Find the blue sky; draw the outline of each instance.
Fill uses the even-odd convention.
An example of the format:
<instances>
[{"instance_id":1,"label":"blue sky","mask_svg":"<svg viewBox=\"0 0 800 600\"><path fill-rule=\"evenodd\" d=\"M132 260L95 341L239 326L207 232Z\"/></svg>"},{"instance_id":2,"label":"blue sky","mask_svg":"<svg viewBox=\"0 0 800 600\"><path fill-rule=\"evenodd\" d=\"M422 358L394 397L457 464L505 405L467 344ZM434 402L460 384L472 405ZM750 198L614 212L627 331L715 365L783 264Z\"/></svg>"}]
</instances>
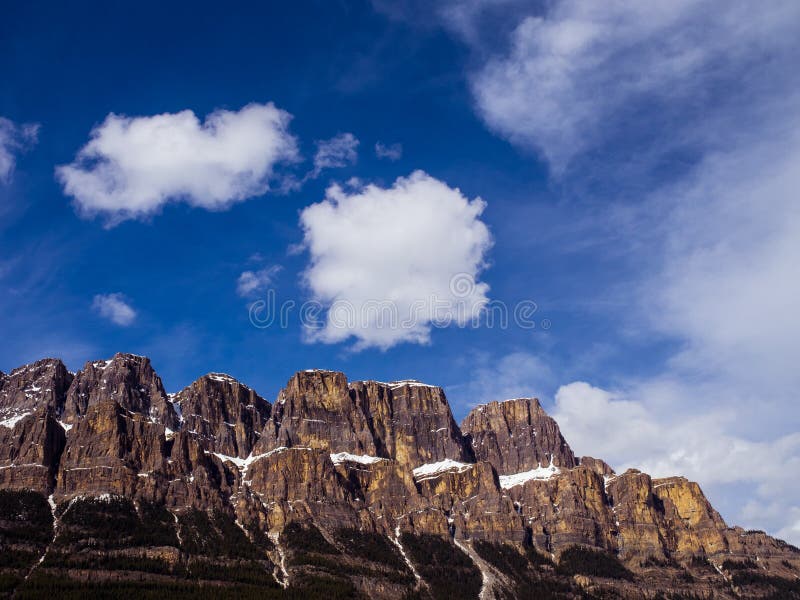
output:
<instances>
[{"instance_id":1,"label":"blue sky","mask_svg":"<svg viewBox=\"0 0 800 600\"><path fill-rule=\"evenodd\" d=\"M772 2L755 14L746 3L688 0L657 7L622 1L606 6L575 0L539 4L514 0L443 2L300 2L285 6L154 3L19 4L5 8L0 25L0 239L0 370L45 356L61 356L72 369L120 350L149 355L171 392L210 370L229 372L271 399L294 371L313 367L343 370L351 379L419 379L445 386L458 420L477 402L537 394L559 421L576 452L605 457L617 468L638 467L658 475L681 473L698 480L728 520L800 541L800 483L800 413L797 409L800 281L800 182L798 8L791 2ZM391 299L402 313L433 297L472 316L485 303L535 302L534 328L432 324L426 308L412 329L382 328L369 321L308 331L293 312L286 327L253 327L249 308L270 290L279 302L354 306ZM472 281L465 295L453 294L455 274Z\"/></svg>"}]
</instances>

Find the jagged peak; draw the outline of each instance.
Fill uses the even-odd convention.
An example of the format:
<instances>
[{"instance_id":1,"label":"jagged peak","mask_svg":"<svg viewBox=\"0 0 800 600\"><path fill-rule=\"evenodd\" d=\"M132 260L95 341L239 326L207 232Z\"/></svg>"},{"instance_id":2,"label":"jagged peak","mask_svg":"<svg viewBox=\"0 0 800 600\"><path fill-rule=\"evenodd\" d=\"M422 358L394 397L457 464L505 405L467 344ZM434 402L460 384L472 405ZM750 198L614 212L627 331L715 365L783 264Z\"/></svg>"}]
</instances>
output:
<instances>
[{"instance_id":1,"label":"jagged peak","mask_svg":"<svg viewBox=\"0 0 800 600\"><path fill-rule=\"evenodd\" d=\"M563 468L573 468L576 463L574 454L563 437L555 420L547 414L537 398L516 398L503 401L494 401L476 406L462 421L461 430L469 437L473 451L477 459L490 461L501 475L511 475L536 469L540 463L544 464L553 461L556 466Z\"/></svg>"},{"instance_id":2,"label":"jagged peak","mask_svg":"<svg viewBox=\"0 0 800 600\"><path fill-rule=\"evenodd\" d=\"M607 463L601 459L589 456L583 456L577 459L577 463L578 465L594 471L602 476L612 476L616 474L614 469Z\"/></svg>"},{"instance_id":3,"label":"jagged peak","mask_svg":"<svg viewBox=\"0 0 800 600\"><path fill-rule=\"evenodd\" d=\"M418 380L412 379L408 379L406 380L401 380L389 382L390 383L386 384L393 388L406 386L411 387L424 387L428 388L441 389L441 387L434 385L425 383Z\"/></svg>"},{"instance_id":4,"label":"jagged peak","mask_svg":"<svg viewBox=\"0 0 800 600\"><path fill-rule=\"evenodd\" d=\"M247 391L251 392L263 400L259 394L251 387L232 376L228 374L220 372L210 372L199 377L191 383L175 393L167 394L170 400L176 402L180 402L183 396L191 390L201 385L206 382L213 382L216 384L226 384L232 386L237 386L242 388Z\"/></svg>"},{"instance_id":5,"label":"jagged peak","mask_svg":"<svg viewBox=\"0 0 800 600\"><path fill-rule=\"evenodd\" d=\"M141 360L145 361L150 362L150 358L146 356L133 353L123 352L118 352L114 354L113 358L123 358L137 360Z\"/></svg>"},{"instance_id":6,"label":"jagged peak","mask_svg":"<svg viewBox=\"0 0 800 600\"><path fill-rule=\"evenodd\" d=\"M141 375L153 378L159 388L159 392L166 396L166 391L163 390L163 382L153 367L151 362L148 357L127 353L118 352L108 359L102 359L87 361L84 366L75 376L73 383L77 385L79 381L87 379L92 380L96 377L99 377L99 381L103 381L106 377L106 371L112 367L115 371L121 369L136 371L140 371Z\"/></svg>"},{"instance_id":7,"label":"jagged peak","mask_svg":"<svg viewBox=\"0 0 800 600\"><path fill-rule=\"evenodd\" d=\"M110 399L117 401L127 409L133 410L173 428L177 426L177 418L172 404L168 399L161 379L153 367L149 357L129 353L117 352L111 358L88 361L72 380L65 397L63 416L66 423L73 423L77 420L81 419L91 405Z\"/></svg>"},{"instance_id":8,"label":"jagged peak","mask_svg":"<svg viewBox=\"0 0 800 600\"><path fill-rule=\"evenodd\" d=\"M26 371L33 371L48 366L52 365L57 367L60 366L64 368L64 370L68 372L62 360L58 358L49 357L40 359L34 362L21 365L13 369L10 373L5 374L0 370L0 376L11 377Z\"/></svg>"},{"instance_id":9,"label":"jagged peak","mask_svg":"<svg viewBox=\"0 0 800 600\"><path fill-rule=\"evenodd\" d=\"M183 400L185 395L193 388L206 381L213 381L213 382L238 386L256 395L259 399L268 404L271 404L259 395L254 389L228 374L220 372L210 372L199 377L189 385L178 391L167 395L169 400L174 404L180 405Z\"/></svg>"},{"instance_id":10,"label":"jagged peak","mask_svg":"<svg viewBox=\"0 0 800 600\"><path fill-rule=\"evenodd\" d=\"M348 385L348 380L346 375L340 371L321 369L305 369L294 373L289 379L283 389L284 390L298 386L302 387L307 385L314 386L321 384L326 387L330 386L332 382L334 387L346 389Z\"/></svg>"},{"instance_id":11,"label":"jagged peak","mask_svg":"<svg viewBox=\"0 0 800 600\"><path fill-rule=\"evenodd\" d=\"M213 381L223 383L237 384L248 389L248 387L237 380L233 377L227 374L219 372L212 372L202 375L181 389L176 392L168 393L167 396L170 402L179 405L182 400L184 395L190 390L205 381Z\"/></svg>"},{"instance_id":12,"label":"jagged peak","mask_svg":"<svg viewBox=\"0 0 800 600\"><path fill-rule=\"evenodd\" d=\"M500 400L494 400L476 405L471 412L483 412L487 410L496 410L519 404L535 407L535 408L542 409L541 403L539 399L535 397L519 397Z\"/></svg>"},{"instance_id":13,"label":"jagged peak","mask_svg":"<svg viewBox=\"0 0 800 600\"><path fill-rule=\"evenodd\" d=\"M39 490L54 510L57 502L81 497L124 498L136 502L162 498L177 522L179 513L192 509L228 514L246 533L255 527L281 544L282 528L290 521L307 521L336 542L339 528L379 532L403 551L403 534L441 536L471 555L475 542L531 544L559 560L564 549L579 546L607 552L635 570L638 583L650 586L654 573L672 589L693 590L668 560L675 559L688 570L701 570L699 592L711 577L728 588L722 561L748 558L770 574L794 577L800 566L800 554L762 533L728 528L697 485L681 476L654 478L633 469L618 476L603 461L586 456L576 461L552 418L539 409L536 398L515 398L483 404L465 431L475 452L461 452L461 436L443 396L422 390L392 392L393 386L440 388L415 380L354 382L348 387L343 373L321 370L303 370L284 392L294 403L272 420L249 393L227 383L199 386L185 393L186 422L178 433L134 393L128 406L117 402L114 390L122 385L141 392L136 377L159 402L163 389L155 390L156 375L134 355L117 355L108 362L135 360L137 365L118 364L105 373L88 370L74 396L99 390L83 420L63 421L51 408L26 418L27 406L0 419L0 489ZM212 372L198 379L240 383L228 374ZM180 421L180 392L167 397ZM344 566L364 560L342 551ZM39 376L19 377L20 390ZM709 571L707 560L717 567L720 577ZM178 538L175 556L185 554ZM634 584L625 579L620 585L629 591ZM68 535L71 524L61 521ZM191 404L210 410L191 410Z\"/></svg>"},{"instance_id":14,"label":"jagged peak","mask_svg":"<svg viewBox=\"0 0 800 600\"><path fill-rule=\"evenodd\" d=\"M408 379L385 382L378 380L368 379L366 380L360 380L351 382L351 384L367 384L371 383L390 388L411 387L418 387L442 390L441 386L430 384L414 379Z\"/></svg>"},{"instance_id":15,"label":"jagged peak","mask_svg":"<svg viewBox=\"0 0 800 600\"><path fill-rule=\"evenodd\" d=\"M200 377L192 384L205 380L209 380L222 383L233 384L239 385L248 389L252 389L251 388L239 380L229 374L218 372L211 372Z\"/></svg>"},{"instance_id":16,"label":"jagged peak","mask_svg":"<svg viewBox=\"0 0 800 600\"><path fill-rule=\"evenodd\" d=\"M84 366L83 370L91 368L95 370L103 371L112 365L121 363L126 365L133 364L152 367L150 358L145 356L130 353L116 352L111 358L105 359L98 359L87 361Z\"/></svg>"},{"instance_id":17,"label":"jagged peak","mask_svg":"<svg viewBox=\"0 0 800 600\"><path fill-rule=\"evenodd\" d=\"M72 377L61 360L56 358L45 358L32 363L15 368L11 373L0 378L0 411L5 419L21 412L28 412L36 410L42 406L49 406L58 410L62 405L63 397L72 381Z\"/></svg>"},{"instance_id":18,"label":"jagged peak","mask_svg":"<svg viewBox=\"0 0 800 600\"><path fill-rule=\"evenodd\" d=\"M302 384L306 382L323 382L332 380L337 382L337 384L346 387L348 383L347 375L340 371L321 369L305 369L294 373L287 382L285 388L290 387L294 384Z\"/></svg>"}]
</instances>

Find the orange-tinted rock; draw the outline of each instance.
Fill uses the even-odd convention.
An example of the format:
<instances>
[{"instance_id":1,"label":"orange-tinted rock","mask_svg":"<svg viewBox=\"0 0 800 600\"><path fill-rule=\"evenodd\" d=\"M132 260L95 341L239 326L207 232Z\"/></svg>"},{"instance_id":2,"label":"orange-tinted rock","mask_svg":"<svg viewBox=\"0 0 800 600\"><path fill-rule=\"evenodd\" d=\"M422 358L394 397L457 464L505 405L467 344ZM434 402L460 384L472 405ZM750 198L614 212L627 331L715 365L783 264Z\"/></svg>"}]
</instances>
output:
<instances>
[{"instance_id":1,"label":"orange-tinted rock","mask_svg":"<svg viewBox=\"0 0 800 600\"><path fill-rule=\"evenodd\" d=\"M394 459L409 468L447 458L460 460L468 457L460 430L454 420L442 388L411 382L399 382L387 384L372 381L348 383L343 373L328 371L303 371L293 376L274 404L272 416L256 452L261 452L280 447L300 446L327 450L332 453L346 452Z\"/></svg>"},{"instance_id":2,"label":"orange-tinted rock","mask_svg":"<svg viewBox=\"0 0 800 600\"><path fill-rule=\"evenodd\" d=\"M455 421L444 393L440 387L426 385L415 381L396 382L387 384L373 381L353 382L350 387L357 402L366 407L379 455L387 456L410 468L444 459L465 460L471 459L471 454L465 444L462 433Z\"/></svg>"},{"instance_id":3,"label":"orange-tinted rock","mask_svg":"<svg viewBox=\"0 0 800 600\"><path fill-rule=\"evenodd\" d=\"M603 460L587 456L583 456L578 459L578 464L594 471L602 476L611 476L615 474L614 469Z\"/></svg>"}]
</instances>

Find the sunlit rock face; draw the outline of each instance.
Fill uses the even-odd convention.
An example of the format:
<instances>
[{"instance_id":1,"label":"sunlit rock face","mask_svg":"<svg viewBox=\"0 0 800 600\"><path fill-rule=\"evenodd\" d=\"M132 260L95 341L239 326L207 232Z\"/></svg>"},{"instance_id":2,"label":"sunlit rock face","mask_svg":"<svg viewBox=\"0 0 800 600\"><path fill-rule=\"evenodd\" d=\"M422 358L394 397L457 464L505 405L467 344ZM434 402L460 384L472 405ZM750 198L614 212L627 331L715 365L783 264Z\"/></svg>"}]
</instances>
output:
<instances>
[{"instance_id":1,"label":"sunlit rock face","mask_svg":"<svg viewBox=\"0 0 800 600\"><path fill-rule=\"evenodd\" d=\"M343 452L391 458L410 468L446 458L461 459L469 458L470 454L441 388L412 381L385 383L370 381L348 383L344 374L330 371L312 370L296 373L280 393L274 405L271 419L260 448L266 450L284 446L302 446L329 450L333 453Z\"/></svg>"}]
</instances>

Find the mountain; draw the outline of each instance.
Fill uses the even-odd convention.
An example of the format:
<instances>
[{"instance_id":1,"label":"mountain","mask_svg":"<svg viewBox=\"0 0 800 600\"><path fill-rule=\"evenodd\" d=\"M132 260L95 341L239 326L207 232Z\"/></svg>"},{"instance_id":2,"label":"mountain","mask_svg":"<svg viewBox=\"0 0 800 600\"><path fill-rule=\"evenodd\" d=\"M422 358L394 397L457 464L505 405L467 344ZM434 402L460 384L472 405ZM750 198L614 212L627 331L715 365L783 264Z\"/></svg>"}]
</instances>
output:
<instances>
[{"instance_id":1,"label":"mountain","mask_svg":"<svg viewBox=\"0 0 800 600\"><path fill-rule=\"evenodd\" d=\"M0 594L17 597L78 597L87 595L195 598L800 598L800 550L761 532L729 527L710 504L697 484L680 477L656 479L634 469L618 474L600 458L576 457L558 427L535 398L522 398L477 406L457 425L442 389L416 381L348 381L343 373L319 370L298 371L271 403L228 375L211 372L175 394L167 394L148 358L119 353L108 360L90 362L74 375L57 359L45 359L0 375Z\"/></svg>"}]
</instances>

